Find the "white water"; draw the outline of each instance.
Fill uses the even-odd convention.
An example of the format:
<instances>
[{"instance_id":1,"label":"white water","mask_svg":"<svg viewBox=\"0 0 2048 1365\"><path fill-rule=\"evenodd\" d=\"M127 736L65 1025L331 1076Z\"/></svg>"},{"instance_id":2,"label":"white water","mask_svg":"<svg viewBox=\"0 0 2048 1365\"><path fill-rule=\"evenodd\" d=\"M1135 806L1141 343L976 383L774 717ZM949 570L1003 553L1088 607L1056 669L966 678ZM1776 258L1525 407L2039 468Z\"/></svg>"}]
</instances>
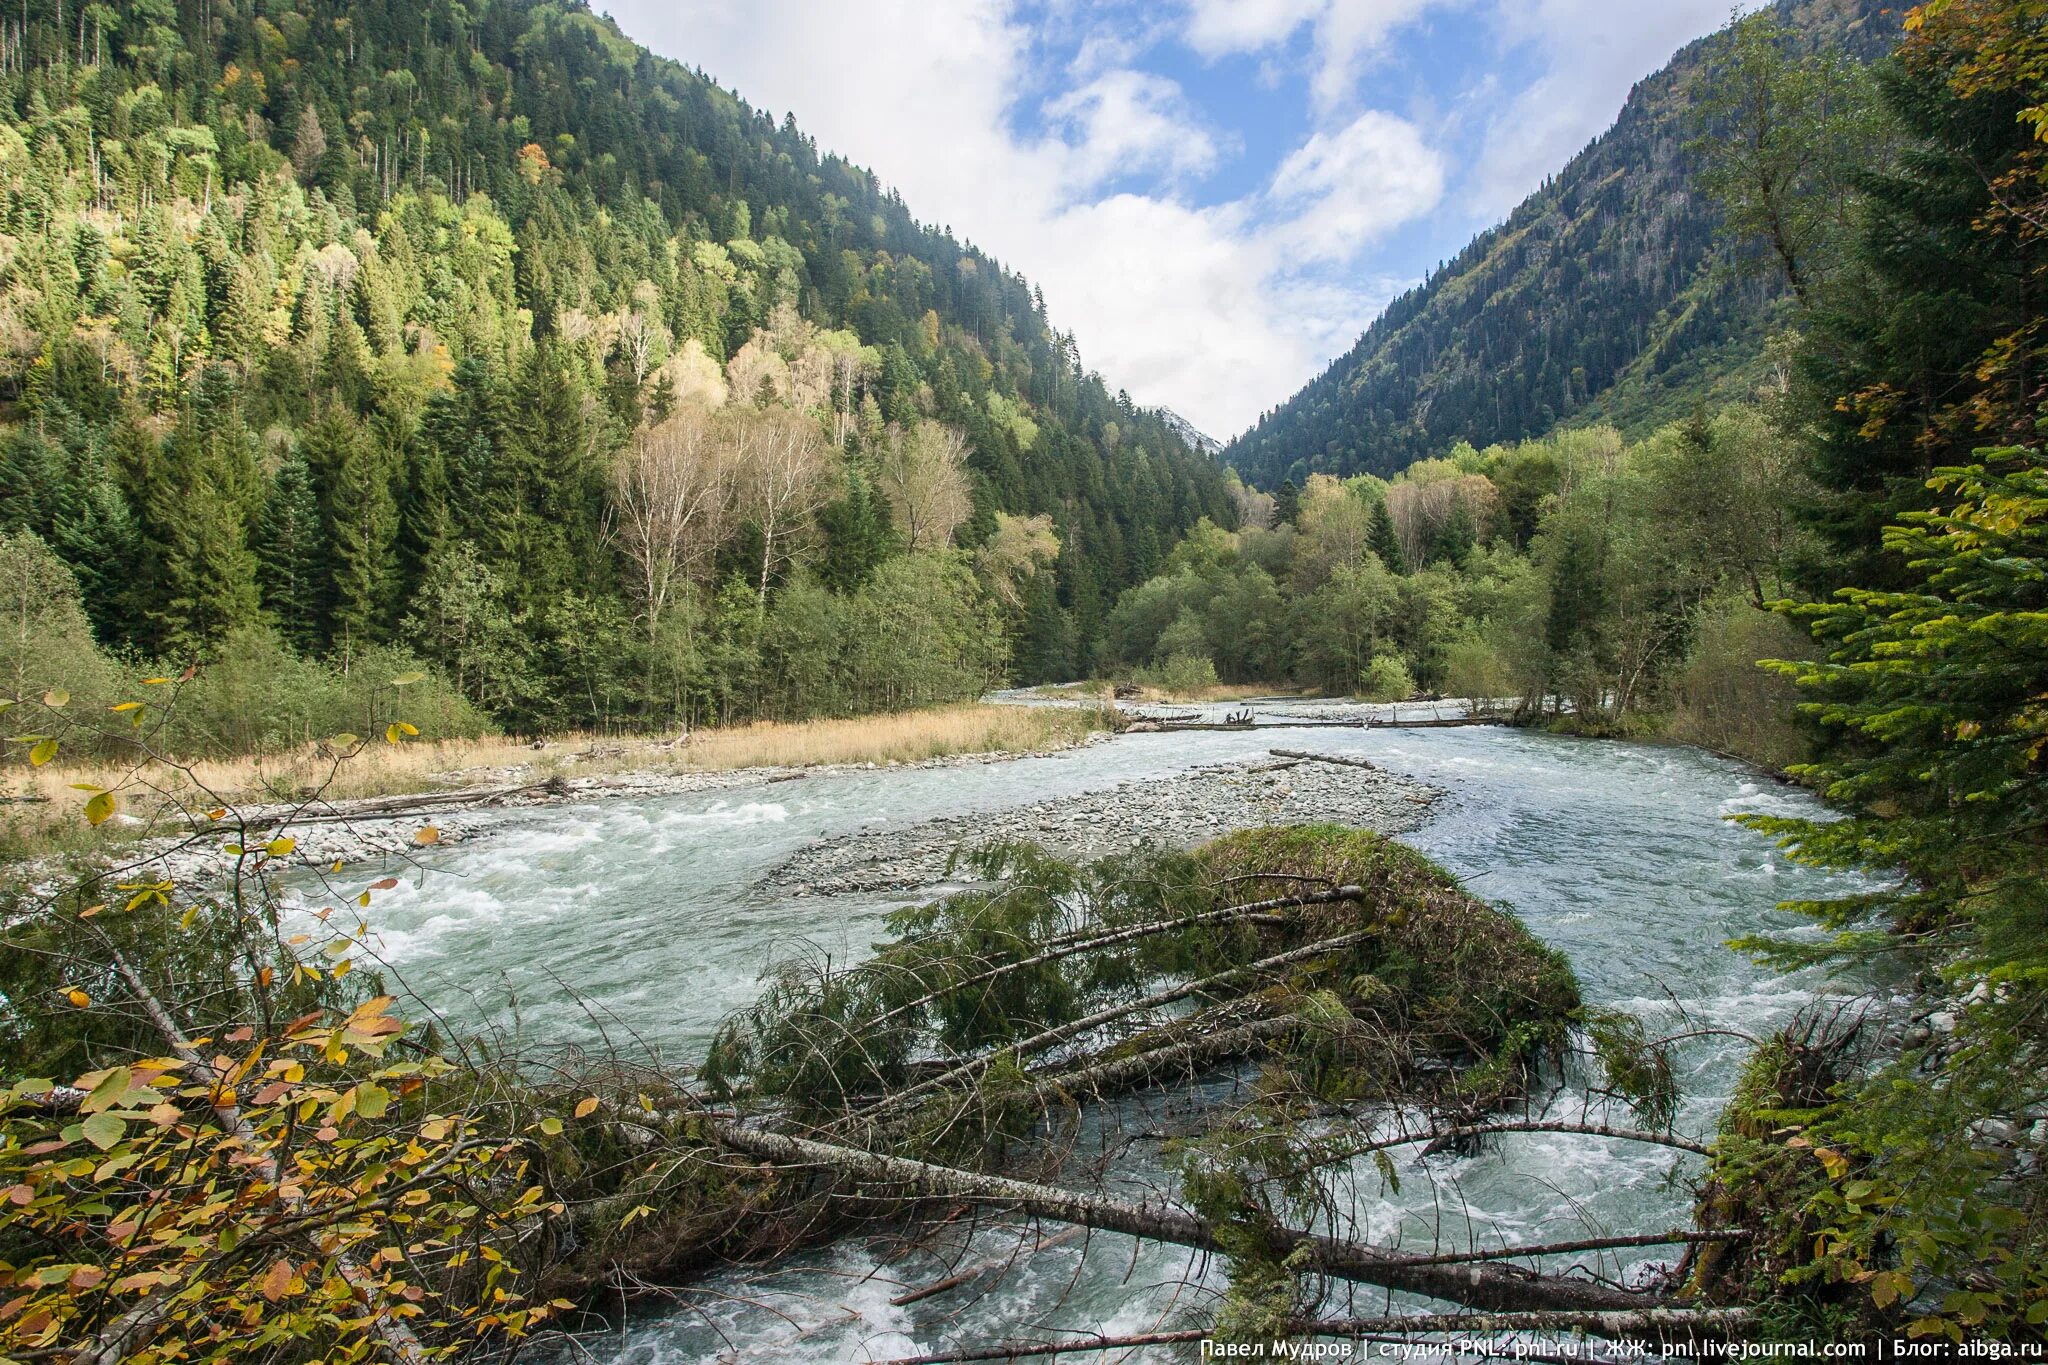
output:
<instances>
[{"instance_id":1,"label":"white water","mask_svg":"<svg viewBox=\"0 0 2048 1365\"><path fill-rule=\"evenodd\" d=\"M894 899L760 901L749 889L784 857L820 835L1035 801L1293 746L1364 756L1452 793L1410 842L1460 875L1475 894L1510 905L1532 931L1570 956L1588 1000L1641 1012L1656 1032L1708 1027L1760 1034L1826 985L1772 974L1722 946L1739 935L1794 927L1776 903L1826 890L1826 881L1724 818L1734 811L1806 812L1811 800L1733 764L1692 751L1468 728L1133 735L1066 754L994 765L827 774L734 793L550 808L513 815L488 839L432 852L428 872L376 902L382 950L412 988L447 1012L522 1029L530 1039L643 1045L686 1064L722 1014L751 1000L762 967L788 952L823 951L842 961L863 954ZM666 1310L636 1309L617 1331L582 1343L596 1359L642 1364L883 1360L949 1345L1186 1325L1222 1280L1183 1251L1100 1235L1024 1258L1012 1273L905 1308L889 1298L1010 1247L1012 1231L989 1229L902 1257L892 1241L851 1238L762 1276L730 1270L695 1285ZM1686 1221L1687 1194L1669 1151L1574 1137L1524 1135L1497 1140L1476 1157L1398 1155L1401 1191L1385 1190L1370 1168L1351 1184L1346 1234L1414 1246L1527 1243L1666 1228ZM1682 1131L1710 1132L1744 1044L1716 1035L1681 1045ZM1161 1180L1148 1149L1117 1161L1109 1185L1126 1193ZM1662 1252L1580 1258L1611 1279L1642 1274ZM1385 1296L1340 1290L1327 1307L1346 1314L1382 1311ZM1062 1356L1071 1361L1178 1359L1164 1352ZM1577 1115L1583 1097L1567 1091L1553 1108Z\"/></svg>"}]
</instances>

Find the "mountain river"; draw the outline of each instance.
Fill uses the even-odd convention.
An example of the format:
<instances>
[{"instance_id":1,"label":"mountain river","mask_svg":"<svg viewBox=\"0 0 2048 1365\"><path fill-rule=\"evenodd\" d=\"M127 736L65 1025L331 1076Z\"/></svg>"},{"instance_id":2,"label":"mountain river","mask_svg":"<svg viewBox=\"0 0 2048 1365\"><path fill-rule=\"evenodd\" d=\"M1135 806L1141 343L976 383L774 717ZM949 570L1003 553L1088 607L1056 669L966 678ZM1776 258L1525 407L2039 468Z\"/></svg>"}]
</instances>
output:
<instances>
[{"instance_id":1,"label":"mountain river","mask_svg":"<svg viewBox=\"0 0 2048 1365\"><path fill-rule=\"evenodd\" d=\"M377 901L381 950L411 988L461 1023L489 1022L535 1042L611 1043L687 1066L724 1013L750 1001L763 967L791 951L824 952L843 962L866 953L885 913L912 896L769 898L756 888L772 869L819 836L1045 801L1217 764L1265 758L1272 745L1359 756L1446 792L1421 830L1402 836L1569 956L1589 1001L1639 1012L1655 1034L1710 1028L1760 1034L1834 986L1816 975L1778 976L1723 946L1731 937L1796 927L1777 902L1830 890L1828 877L1792 865L1765 839L1728 822L1732 813L1809 811L1811 798L1731 762L1689 750L1475 727L1131 734L1057 755L986 764L825 772L731 791L511 811L486 836L430 851L423 871ZM1224 1282L1221 1267L1189 1252L1103 1234L1057 1241L953 1291L898 1308L891 1299L1059 1229L1027 1231L988 1224L913 1252L887 1237L852 1236L775 1268L719 1272L657 1304L642 1300L609 1333L583 1337L560 1358L640 1364L881 1361L959 1345L1176 1328L1195 1321ZM1529 1134L1494 1139L1476 1156L1395 1151L1398 1190L1368 1167L1347 1184L1349 1234L1416 1247L1539 1243L1684 1224L1690 1159L1665 1149L1569 1136ZM1679 1045L1682 1132L1710 1134L1746 1044L1712 1033ZM1165 1182L1155 1147L1138 1146L1108 1164L1107 1188L1130 1196ZM1627 1282L1673 1252L1658 1248L1578 1257L1588 1271ZM1358 1316L1411 1306L1378 1291L1337 1287L1324 1309ZM1188 1348L1068 1354L1076 1362L1192 1359ZM1585 1096L1569 1084L1549 1103L1559 1115L1580 1113ZM1300 716L1320 708L1292 701L1260 708Z\"/></svg>"}]
</instances>

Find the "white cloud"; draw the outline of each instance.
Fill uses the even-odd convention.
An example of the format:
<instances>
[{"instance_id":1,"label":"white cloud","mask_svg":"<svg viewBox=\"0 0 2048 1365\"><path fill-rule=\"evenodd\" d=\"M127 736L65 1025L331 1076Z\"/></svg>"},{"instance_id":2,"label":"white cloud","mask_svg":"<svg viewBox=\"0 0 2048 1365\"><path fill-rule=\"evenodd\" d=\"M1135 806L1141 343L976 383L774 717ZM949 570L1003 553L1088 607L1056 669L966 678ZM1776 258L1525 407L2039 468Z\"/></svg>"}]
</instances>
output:
<instances>
[{"instance_id":1,"label":"white cloud","mask_svg":"<svg viewBox=\"0 0 2048 1365\"><path fill-rule=\"evenodd\" d=\"M1406 120L1378 111L1368 111L1333 133L1316 133L1283 161L1272 179L1271 196L1288 214L1279 236L1290 250L1303 259L1343 261L1384 231L1429 212L1443 195L1444 173L1441 157L1427 145L1419 129Z\"/></svg>"},{"instance_id":2,"label":"white cloud","mask_svg":"<svg viewBox=\"0 0 2048 1365\"><path fill-rule=\"evenodd\" d=\"M1313 70L1309 86L1318 110L1328 115L1347 103L1366 58L1381 48L1391 33L1443 0L1188 0L1184 40L1197 52L1212 58L1239 53L1259 54L1287 42L1301 27L1312 26Z\"/></svg>"},{"instance_id":3,"label":"white cloud","mask_svg":"<svg viewBox=\"0 0 2048 1365\"><path fill-rule=\"evenodd\" d=\"M1075 187L1092 186L1112 178L1149 173L1175 178L1203 173L1213 167L1219 154L1214 139L1199 126L1177 83L1163 77L1126 68L1108 71L1045 104L1046 118L1065 132L1075 157L1066 174Z\"/></svg>"},{"instance_id":4,"label":"white cloud","mask_svg":"<svg viewBox=\"0 0 2048 1365\"><path fill-rule=\"evenodd\" d=\"M1190 0L1186 39L1197 51L1211 57L1240 52L1255 52L1286 41L1298 27L1320 14L1326 0Z\"/></svg>"}]
</instances>

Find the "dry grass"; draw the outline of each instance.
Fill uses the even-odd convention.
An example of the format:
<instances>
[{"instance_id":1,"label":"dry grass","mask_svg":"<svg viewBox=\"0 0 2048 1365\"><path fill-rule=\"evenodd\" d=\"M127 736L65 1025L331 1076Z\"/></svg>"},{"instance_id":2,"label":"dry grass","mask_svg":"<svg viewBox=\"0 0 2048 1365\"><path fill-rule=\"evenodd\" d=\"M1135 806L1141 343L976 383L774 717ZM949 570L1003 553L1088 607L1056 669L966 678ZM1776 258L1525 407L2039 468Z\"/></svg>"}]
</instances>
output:
<instances>
[{"instance_id":1,"label":"dry grass","mask_svg":"<svg viewBox=\"0 0 2048 1365\"><path fill-rule=\"evenodd\" d=\"M250 804L290 798L321 789L330 801L535 783L549 778L722 771L759 767L800 767L860 763L904 763L971 753L1033 754L1068 747L1109 726L1105 715L1083 709L965 704L888 715L790 723L770 722L695 732L686 743L590 735L557 736L542 747L505 738L373 744L343 763L311 747L290 753L194 762L189 777L160 770L146 775L106 765L7 766L0 776L0 851L18 856L86 847L134 827L119 821L89 838L81 812L84 785L121 791L128 809L146 809L174 796L200 806ZM145 775L158 792L139 784Z\"/></svg>"}]
</instances>

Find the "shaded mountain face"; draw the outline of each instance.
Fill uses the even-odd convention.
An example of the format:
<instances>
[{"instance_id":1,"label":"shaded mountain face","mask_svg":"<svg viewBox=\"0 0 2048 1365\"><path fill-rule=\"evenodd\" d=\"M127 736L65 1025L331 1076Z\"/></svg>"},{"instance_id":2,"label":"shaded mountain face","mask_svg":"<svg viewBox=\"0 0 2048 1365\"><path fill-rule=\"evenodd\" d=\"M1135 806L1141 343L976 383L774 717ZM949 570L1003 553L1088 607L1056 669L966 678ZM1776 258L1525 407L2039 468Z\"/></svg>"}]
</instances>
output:
<instances>
[{"instance_id":1,"label":"shaded mountain face","mask_svg":"<svg viewBox=\"0 0 2048 1365\"><path fill-rule=\"evenodd\" d=\"M1688 91L1723 36L1688 44L1666 67L1636 85L1614 124L1498 226L1480 235L1441 271L1391 304L1345 356L1226 447L1221 458L1251 483L1269 486L1317 472L1389 475L1464 440L1478 446L1534 437L1568 421L1607 421L1634 432L1685 416L1701 404L1746 395L1762 373L1764 340L1781 314L1784 291L1772 273L1741 269L1716 237L1719 213L1693 186L1684 146L1692 137ZM1898 20L1881 0L1788 0L1780 6L1789 24L1868 59L1889 50Z\"/></svg>"}]
</instances>

